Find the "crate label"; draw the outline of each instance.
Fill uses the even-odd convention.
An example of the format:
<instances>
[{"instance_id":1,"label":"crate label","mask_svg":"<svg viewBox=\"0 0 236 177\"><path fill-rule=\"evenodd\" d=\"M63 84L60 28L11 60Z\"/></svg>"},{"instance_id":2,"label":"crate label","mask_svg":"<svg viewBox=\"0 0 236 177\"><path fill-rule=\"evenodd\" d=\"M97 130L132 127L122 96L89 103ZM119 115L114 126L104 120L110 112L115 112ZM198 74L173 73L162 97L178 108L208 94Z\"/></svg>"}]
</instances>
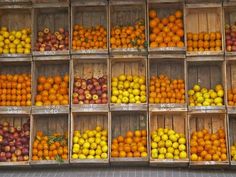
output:
<instances>
[{"instance_id":1,"label":"crate label","mask_svg":"<svg viewBox=\"0 0 236 177\"><path fill-rule=\"evenodd\" d=\"M7 110L8 113L21 113L22 111L23 110L17 107L8 107Z\"/></svg>"},{"instance_id":2,"label":"crate label","mask_svg":"<svg viewBox=\"0 0 236 177\"><path fill-rule=\"evenodd\" d=\"M44 111L45 113L50 114L55 114L60 112L58 111L62 112L64 110L61 110L59 106L49 106L51 107L46 107L46 109Z\"/></svg>"}]
</instances>

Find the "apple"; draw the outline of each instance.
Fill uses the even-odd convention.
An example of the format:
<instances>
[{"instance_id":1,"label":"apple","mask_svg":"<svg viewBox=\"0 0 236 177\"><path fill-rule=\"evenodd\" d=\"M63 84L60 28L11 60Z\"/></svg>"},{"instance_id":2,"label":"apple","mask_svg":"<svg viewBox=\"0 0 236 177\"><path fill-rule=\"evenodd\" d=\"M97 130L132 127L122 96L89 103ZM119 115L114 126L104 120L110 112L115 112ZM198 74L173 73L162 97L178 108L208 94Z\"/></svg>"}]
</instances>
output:
<instances>
[{"instance_id":1,"label":"apple","mask_svg":"<svg viewBox=\"0 0 236 177\"><path fill-rule=\"evenodd\" d=\"M73 98L78 98L79 96L79 94L77 93L73 93Z\"/></svg>"},{"instance_id":2,"label":"apple","mask_svg":"<svg viewBox=\"0 0 236 177\"><path fill-rule=\"evenodd\" d=\"M86 98L85 97L84 95L79 95L79 100L82 101Z\"/></svg>"},{"instance_id":3,"label":"apple","mask_svg":"<svg viewBox=\"0 0 236 177\"><path fill-rule=\"evenodd\" d=\"M95 94L92 96L93 100L98 100L98 96L99 95Z\"/></svg>"},{"instance_id":4,"label":"apple","mask_svg":"<svg viewBox=\"0 0 236 177\"><path fill-rule=\"evenodd\" d=\"M92 99L92 95L88 93L88 94L85 95L86 99L88 100Z\"/></svg>"}]
</instances>

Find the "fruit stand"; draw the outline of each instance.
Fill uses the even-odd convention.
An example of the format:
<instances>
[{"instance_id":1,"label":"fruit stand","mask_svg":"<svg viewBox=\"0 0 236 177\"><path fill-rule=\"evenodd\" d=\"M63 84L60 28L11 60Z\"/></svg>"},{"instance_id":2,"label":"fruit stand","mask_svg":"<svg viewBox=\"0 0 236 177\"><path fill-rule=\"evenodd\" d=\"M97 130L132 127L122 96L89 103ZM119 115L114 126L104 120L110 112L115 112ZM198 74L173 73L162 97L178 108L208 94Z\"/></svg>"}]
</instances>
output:
<instances>
[{"instance_id":1,"label":"fruit stand","mask_svg":"<svg viewBox=\"0 0 236 177\"><path fill-rule=\"evenodd\" d=\"M235 75L236 63L236 3L232 1L216 1L172 0L115 0L87 1L83 0L59 1L36 0L28 1L0 2L0 163L0 167L31 166L111 166L195 167L200 168L216 167L220 168L233 167L236 163L235 115L236 111L236 80Z\"/></svg>"}]
</instances>

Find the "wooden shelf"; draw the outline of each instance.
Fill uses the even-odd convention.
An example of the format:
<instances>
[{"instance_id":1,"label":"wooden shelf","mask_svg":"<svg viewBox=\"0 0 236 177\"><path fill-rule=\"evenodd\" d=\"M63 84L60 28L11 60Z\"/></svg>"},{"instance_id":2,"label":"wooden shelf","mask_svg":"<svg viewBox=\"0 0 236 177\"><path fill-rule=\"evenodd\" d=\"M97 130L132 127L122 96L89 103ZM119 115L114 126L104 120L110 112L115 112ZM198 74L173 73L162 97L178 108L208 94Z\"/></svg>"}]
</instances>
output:
<instances>
[{"instance_id":1,"label":"wooden shelf","mask_svg":"<svg viewBox=\"0 0 236 177\"><path fill-rule=\"evenodd\" d=\"M149 111L152 112L163 112L167 111L170 112L174 112L187 111L187 104L180 104L170 103L168 104L149 104Z\"/></svg>"},{"instance_id":2,"label":"wooden shelf","mask_svg":"<svg viewBox=\"0 0 236 177\"><path fill-rule=\"evenodd\" d=\"M192 107L190 106L188 107L189 113L225 113L226 111L226 110L225 106L194 106Z\"/></svg>"},{"instance_id":3,"label":"wooden shelf","mask_svg":"<svg viewBox=\"0 0 236 177\"><path fill-rule=\"evenodd\" d=\"M147 105L146 103L134 104L115 104L111 103L110 106L110 110L113 111L147 111Z\"/></svg>"},{"instance_id":4,"label":"wooden shelf","mask_svg":"<svg viewBox=\"0 0 236 177\"><path fill-rule=\"evenodd\" d=\"M74 165L89 166L109 166L109 159L86 159L82 160L78 159L71 159L70 162L70 164Z\"/></svg>"},{"instance_id":5,"label":"wooden shelf","mask_svg":"<svg viewBox=\"0 0 236 177\"><path fill-rule=\"evenodd\" d=\"M130 166L138 166L147 165L149 162L148 158L110 158L110 164L116 166L125 166L123 165Z\"/></svg>"},{"instance_id":6,"label":"wooden shelf","mask_svg":"<svg viewBox=\"0 0 236 177\"><path fill-rule=\"evenodd\" d=\"M34 55L33 60L38 61L54 61L58 60L59 61L66 60L70 60L70 56L48 56L44 55L46 56L35 56Z\"/></svg>"},{"instance_id":7,"label":"wooden shelf","mask_svg":"<svg viewBox=\"0 0 236 177\"><path fill-rule=\"evenodd\" d=\"M59 105L57 106L32 106L32 114L68 114L70 110L68 105L66 106Z\"/></svg>"},{"instance_id":8,"label":"wooden shelf","mask_svg":"<svg viewBox=\"0 0 236 177\"><path fill-rule=\"evenodd\" d=\"M150 158L150 166L165 167L169 168L176 167L187 167L189 164L189 159L182 159L178 160L172 159L162 159L164 160L158 159L154 159Z\"/></svg>"},{"instance_id":9,"label":"wooden shelf","mask_svg":"<svg viewBox=\"0 0 236 177\"><path fill-rule=\"evenodd\" d=\"M72 104L71 108L71 112L107 112L109 111L109 107L108 104L81 104L75 105L77 104Z\"/></svg>"},{"instance_id":10,"label":"wooden shelf","mask_svg":"<svg viewBox=\"0 0 236 177\"><path fill-rule=\"evenodd\" d=\"M6 167L8 168L11 167L9 168L14 167L29 167L30 164L29 161L21 161L17 162L0 162L0 169L2 167Z\"/></svg>"},{"instance_id":11,"label":"wooden shelf","mask_svg":"<svg viewBox=\"0 0 236 177\"><path fill-rule=\"evenodd\" d=\"M99 54L97 55L104 54L108 54L108 49L95 49L97 50L93 49L95 50L91 49L87 49L89 50L72 50L71 53L73 55L78 55L85 54L83 55L94 54Z\"/></svg>"},{"instance_id":12,"label":"wooden shelf","mask_svg":"<svg viewBox=\"0 0 236 177\"><path fill-rule=\"evenodd\" d=\"M61 162L54 160L38 160L36 161L30 161L30 165L34 166L39 165L37 166L52 165L58 165L59 166L69 164L69 160L65 160L62 162Z\"/></svg>"},{"instance_id":13,"label":"wooden shelf","mask_svg":"<svg viewBox=\"0 0 236 177\"><path fill-rule=\"evenodd\" d=\"M31 106L19 106L21 107L13 106L0 106L0 114L30 114L31 112Z\"/></svg>"},{"instance_id":14,"label":"wooden shelf","mask_svg":"<svg viewBox=\"0 0 236 177\"><path fill-rule=\"evenodd\" d=\"M69 50L64 50L60 51L44 51L46 52L35 51L31 52L33 53L33 56L52 56L57 55L55 56L62 55L69 55L70 54Z\"/></svg>"}]
</instances>

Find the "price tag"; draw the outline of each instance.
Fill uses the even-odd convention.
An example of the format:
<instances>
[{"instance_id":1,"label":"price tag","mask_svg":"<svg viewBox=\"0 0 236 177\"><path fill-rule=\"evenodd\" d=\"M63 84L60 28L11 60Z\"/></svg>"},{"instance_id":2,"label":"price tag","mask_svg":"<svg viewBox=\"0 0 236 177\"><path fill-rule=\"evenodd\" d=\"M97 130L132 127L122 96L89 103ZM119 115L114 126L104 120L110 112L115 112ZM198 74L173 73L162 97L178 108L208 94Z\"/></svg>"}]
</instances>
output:
<instances>
[{"instance_id":1,"label":"price tag","mask_svg":"<svg viewBox=\"0 0 236 177\"><path fill-rule=\"evenodd\" d=\"M21 113L22 111L23 110L17 107L8 107L7 110L8 113Z\"/></svg>"},{"instance_id":2,"label":"price tag","mask_svg":"<svg viewBox=\"0 0 236 177\"><path fill-rule=\"evenodd\" d=\"M43 111L47 114L54 114L59 113L60 107L58 106L49 106L51 107L45 107L47 108Z\"/></svg>"}]
</instances>

